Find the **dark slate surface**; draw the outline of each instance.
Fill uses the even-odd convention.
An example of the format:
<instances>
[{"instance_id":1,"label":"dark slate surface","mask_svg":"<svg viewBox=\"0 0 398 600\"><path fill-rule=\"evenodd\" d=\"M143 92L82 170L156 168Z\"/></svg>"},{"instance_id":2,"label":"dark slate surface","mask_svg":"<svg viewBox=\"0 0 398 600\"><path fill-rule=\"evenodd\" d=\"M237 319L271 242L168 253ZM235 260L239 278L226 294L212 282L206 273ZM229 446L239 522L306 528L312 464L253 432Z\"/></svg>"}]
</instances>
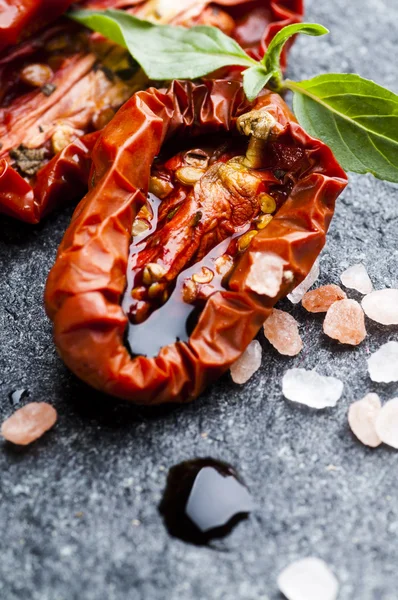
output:
<instances>
[{"instance_id":1,"label":"dark slate surface","mask_svg":"<svg viewBox=\"0 0 398 600\"><path fill-rule=\"evenodd\" d=\"M340 600L396 600L398 596L398 516L397 453L384 446L374 451L361 446L349 432L346 415L349 403L370 391L378 391L384 400L398 395L398 385L373 385L366 374L366 355L388 339L398 339L398 333L368 323L369 337L359 349L347 350L327 341L321 333L321 318L308 316L299 306L292 311L301 323L306 350L297 359L280 358L262 338L264 353L262 368L245 387L237 387L226 376L193 405L150 412L118 404L89 390L71 376L57 357L51 339L51 329L41 305L44 282L70 215L64 212L33 229L4 219L1 225L0 418L8 417L13 411L8 395L13 388L28 387L32 400L53 402L60 414L56 428L29 449L18 451L0 443L0 598L7 600L236 600L278 600L276 576L290 561L313 554L329 562L341 582ZM298 79L327 71L356 71L398 91L396 59L398 4L393 0L308 0L307 20L323 23L333 31L328 39L301 39L292 53L290 75ZM249 520L240 524L231 536L210 548L198 548L168 537L157 510L169 466L187 458L208 455L228 461L238 467L253 493L258 508ZM321 258L322 283L337 282L342 269L361 260L367 265L376 287L398 286L398 187L355 175L339 204L326 249ZM322 373L338 375L345 381L345 393L337 407L318 413L289 404L281 395L281 374L290 366L315 367Z\"/></svg>"}]
</instances>

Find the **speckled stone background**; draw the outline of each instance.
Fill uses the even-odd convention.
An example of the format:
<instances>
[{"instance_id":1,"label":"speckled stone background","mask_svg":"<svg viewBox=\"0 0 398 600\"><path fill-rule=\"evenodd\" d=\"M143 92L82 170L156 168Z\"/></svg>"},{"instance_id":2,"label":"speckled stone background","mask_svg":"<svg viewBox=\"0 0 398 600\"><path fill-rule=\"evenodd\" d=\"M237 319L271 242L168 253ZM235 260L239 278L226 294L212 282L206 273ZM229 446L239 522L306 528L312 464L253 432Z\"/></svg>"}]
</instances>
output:
<instances>
[{"instance_id":1,"label":"speckled stone background","mask_svg":"<svg viewBox=\"0 0 398 600\"><path fill-rule=\"evenodd\" d=\"M279 600L276 576L290 561L312 554L328 561L341 583L339 600L398 600L398 453L384 447L371 451L355 440L347 426L347 406L370 390L379 392L384 400L398 395L398 385L373 385L366 372L366 357L388 339L398 339L398 332L368 323L369 338L357 349L344 349L323 337L320 318L296 307L291 311L300 322L306 350L296 359L281 358L262 337L264 355L261 369L244 388L235 386L227 375L192 405L151 411L125 406L91 391L70 375L57 357L41 301L45 280L71 212L53 216L37 227L28 227L5 219L1 221L0 406L1 420L14 411L8 396L13 388L28 387L31 400L53 402L59 413L58 426L32 447L18 451L0 442L0 599L14 600ZM326 39L301 38L290 56L290 77L304 78L326 71L357 72L397 91L398 2L394 0L307 0L307 20L325 24L333 33ZM257 510L227 538L209 547L194 547L168 536L157 510L168 468L181 460L208 455L234 463L244 477L257 503ZM352 176L349 187L340 201L321 264L321 283L338 282L342 269L360 260L366 264L376 287L398 286L398 188L366 176ZM320 373L336 375L346 382L344 395L336 408L316 412L287 403L281 396L281 376L291 366L317 368Z\"/></svg>"}]
</instances>

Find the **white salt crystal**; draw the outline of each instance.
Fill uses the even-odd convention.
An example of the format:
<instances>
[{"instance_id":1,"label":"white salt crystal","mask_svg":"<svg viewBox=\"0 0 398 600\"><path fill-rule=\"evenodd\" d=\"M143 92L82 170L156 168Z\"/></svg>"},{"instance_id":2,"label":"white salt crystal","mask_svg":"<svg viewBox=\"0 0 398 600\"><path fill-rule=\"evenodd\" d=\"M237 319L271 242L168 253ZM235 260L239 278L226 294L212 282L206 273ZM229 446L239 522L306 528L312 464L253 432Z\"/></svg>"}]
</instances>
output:
<instances>
[{"instance_id":1,"label":"white salt crystal","mask_svg":"<svg viewBox=\"0 0 398 600\"><path fill-rule=\"evenodd\" d=\"M251 255L252 264L246 279L246 286L253 291L259 294L268 296L272 298L276 297L280 290L283 279L283 273L286 263L279 255L269 252L253 252Z\"/></svg>"},{"instance_id":2,"label":"white salt crystal","mask_svg":"<svg viewBox=\"0 0 398 600\"><path fill-rule=\"evenodd\" d=\"M339 587L338 581L325 562L319 558L313 557L309 557L296 561L290 565L281 572L278 578L278 585L279 589L288 600L336 600Z\"/></svg>"},{"instance_id":3,"label":"white salt crystal","mask_svg":"<svg viewBox=\"0 0 398 600\"><path fill-rule=\"evenodd\" d=\"M376 420L381 410L381 402L379 396L374 393L368 393L363 399L353 403L349 408L348 419L350 427L356 437L364 444L371 447L378 447L382 442L376 431Z\"/></svg>"},{"instance_id":4,"label":"white salt crystal","mask_svg":"<svg viewBox=\"0 0 398 600\"><path fill-rule=\"evenodd\" d=\"M376 420L376 430L378 435L383 442L394 448L398 449L398 398L394 398L386 403L382 408Z\"/></svg>"},{"instance_id":5,"label":"white salt crystal","mask_svg":"<svg viewBox=\"0 0 398 600\"><path fill-rule=\"evenodd\" d=\"M367 316L374 321L386 325L398 325L398 289L382 289L384 290L375 291L364 297L362 301L362 307Z\"/></svg>"},{"instance_id":6,"label":"white salt crystal","mask_svg":"<svg viewBox=\"0 0 398 600\"><path fill-rule=\"evenodd\" d=\"M342 394L344 385L341 381L333 377L321 376L314 370L307 370L298 368L288 369L284 376L282 384L283 394L286 398L294 402L301 403L313 408L320 409L327 407L335 406Z\"/></svg>"},{"instance_id":7,"label":"white salt crystal","mask_svg":"<svg viewBox=\"0 0 398 600\"><path fill-rule=\"evenodd\" d=\"M390 341L379 348L368 360L368 369L371 379L376 382L389 383L398 381L398 342L394 341Z\"/></svg>"},{"instance_id":8,"label":"white salt crystal","mask_svg":"<svg viewBox=\"0 0 398 600\"><path fill-rule=\"evenodd\" d=\"M361 264L356 264L350 267L343 272L341 276L341 280L344 286L350 289L354 289L363 294L368 294L373 291L373 285L368 274L366 269L364 265L360 263Z\"/></svg>"},{"instance_id":9,"label":"white salt crystal","mask_svg":"<svg viewBox=\"0 0 398 600\"><path fill-rule=\"evenodd\" d=\"M319 259L317 259L309 273L305 279L288 295L288 299L294 304L296 304L300 302L308 290L309 290L319 277L320 274Z\"/></svg>"},{"instance_id":10,"label":"white salt crystal","mask_svg":"<svg viewBox=\"0 0 398 600\"><path fill-rule=\"evenodd\" d=\"M248 346L244 352L240 357L230 368L232 378L235 383L240 384L246 383L259 368L261 366L262 350L261 345L258 340L253 340Z\"/></svg>"}]
</instances>

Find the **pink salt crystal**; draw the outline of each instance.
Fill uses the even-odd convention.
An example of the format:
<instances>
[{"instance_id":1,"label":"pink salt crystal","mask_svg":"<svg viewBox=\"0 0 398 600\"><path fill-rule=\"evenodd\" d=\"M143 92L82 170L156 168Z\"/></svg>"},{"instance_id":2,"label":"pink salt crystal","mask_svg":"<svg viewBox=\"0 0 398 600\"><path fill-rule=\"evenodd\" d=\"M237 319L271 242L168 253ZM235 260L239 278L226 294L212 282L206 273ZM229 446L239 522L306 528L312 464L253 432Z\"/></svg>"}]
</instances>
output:
<instances>
[{"instance_id":1,"label":"pink salt crystal","mask_svg":"<svg viewBox=\"0 0 398 600\"><path fill-rule=\"evenodd\" d=\"M281 310L273 309L272 314L268 317L263 326L264 330L264 335L280 354L291 356L297 355L303 349L303 343L300 336L297 321L289 314Z\"/></svg>"},{"instance_id":2,"label":"pink salt crystal","mask_svg":"<svg viewBox=\"0 0 398 600\"><path fill-rule=\"evenodd\" d=\"M367 334L365 326L364 314L360 305L357 301L349 299L344 299L333 304L327 312L323 327L325 334L332 338L337 340L344 344L357 345L361 343L365 338Z\"/></svg>"},{"instance_id":3,"label":"pink salt crystal","mask_svg":"<svg viewBox=\"0 0 398 600\"><path fill-rule=\"evenodd\" d=\"M341 276L341 280L344 286L350 289L354 289L363 294L367 294L373 291L373 286L366 269L364 265L360 263L361 264L356 264L350 267L343 272Z\"/></svg>"},{"instance_id":4,"label":"pink salt crystal","mask_svg":"<svg viewBox=\"0 0 398 600\"><path fill-rule=\"evenodd\" d=\"M276 297L280 290L283 279L283 274L285 262L282 258L275 254L270 252L253 252L251 255L252 264L246 279L246 286L251 290L259 294L268 296L272 298Z\"/></svg>"},{"instance_id":5,"label":"pink salt crystal","mask_svg":"<svg viewBox=\"0 0 398 600\"><path fill-rule=\"evenodd\" d=\"M4 438L9 441L19 445L27 445L39 438L55 424L57 419L57 414L55 409L50 405L44 402L40 403L33 402L26 405L18 410L2 424L1 433Z\"/></svg>"},{"instance_id":6,"label":"pink salt crystal","mask_svg":"<svg viewBox=\"0 0 398 600\"><path fill-rule=\"evenodd\" d=\"M348 421L351 429L356 437L364 444L371 447L378 447L382 442L376 431L376 420L381 410L381 402L379 396L374 393L369 393L362 399L350 405L348 415Z\"/></svg>"},{"instance_id":7,"label":"pink salt crystal","mask_svg":"<svg viewBox=\"0 0 398 600\"><path fill-rule=\"evenodd\" d=\"M386 403L382 408L376 420L376 431L382 442L398 450L398 398L394 398Z\"/></svg>"},{"instance_id":8,"label":"pink salt crystal","mask_svg":"<svg viewBox=\"0 0 398 600\"><path fill-rule=\"evenodd\" d=\"M370 319L384 325L398 325L398 289L382 289L384 290L375 291L365 296L362 301L362 306L365 313Z\"/></svg>"},{"instance_id":9,"label":"pink salt crystal","mask_svg":"<svg viewBox=\"0 0 398 600\"><path fill-rule=\"evenodd\" d=\"M248 346L244 352L240 357L230 368L232 378L235 383L240 384L246 383L259 368L261 366L262 350L261 345L257 340L253 340Z\"/></svg>"},{"instance_id":10,"label":"pink salt crystal","mask_svg":"<svg viewBox=\"0 0 398 600\"><path fill-rule=\"evenodd\" d=\"M328 285L322 286L305 294L302 301L302 305L308 312L317 313L327 312L331 305L336 302L347 298L346 294L339 286L332 284Z\"/></svg>"}]
</instances>

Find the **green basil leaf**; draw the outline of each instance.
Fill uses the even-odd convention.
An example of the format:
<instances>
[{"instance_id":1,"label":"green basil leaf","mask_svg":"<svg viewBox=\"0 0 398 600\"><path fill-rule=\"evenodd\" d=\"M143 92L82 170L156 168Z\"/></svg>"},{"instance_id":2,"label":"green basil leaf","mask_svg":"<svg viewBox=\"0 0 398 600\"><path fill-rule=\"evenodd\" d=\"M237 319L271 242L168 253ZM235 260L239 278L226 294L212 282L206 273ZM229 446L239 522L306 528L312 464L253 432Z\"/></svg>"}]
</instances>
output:
<instances>
[{"instance_id":1,"label":"green basil leaf","mask_svg":"<svg viewBox=\"0 0 398 600\"><path fill-rule=\"evenodd\" d=\"M266 53L262 61L266 70L279 78L281 77L280 63L280 59L283 48L287 41L293 36L299 33L302 33L311 36L321 36L329 33L329 30L322 25L310 23L297 23L285 27L277 33L270 43Z\"/></svg>"},{"instance_id":2,"label":"green basil leaf","mask_svg":"<svg viewBox=\"0 0 398 600\"><path fill-rule=\"evenodd\" d=\"M253 101L270 80L272 76L272 73L267 73L262 65L258 65L245 70L243 73L243 84L245 93L249 101Z\"/></svg>"},{"instance_id":3,"label":"green basil leaf","mask_svg":"<svg viewBox=\"0 0 398 600\"><path fill-rule=\"evenodd\" d=\"M312 135L321 139L331 147L337 159L346 170L361 173L371 173L377 178L398 183L398 95L370 81L353 74L326 74L299 83L286 81L285 86L294 92L294 111L301 125Z\"/></svg>"},{"instance_id":4,"label":"green basil leaf","mask_svg":"<svg viewBox=\"0 0 398 600\"><path fill-rule=\"evenodd\" d=\"M71 18L101 34L118 44L126 47L141 66L151 80L193 79L201 77L225 66L236 66L251 67L258 64L255 60L249 57L239 44L216 28L208 26L198 26L187 29L182 27L167 25L157 25L133 16L123 11L110 9L105 11L79 10L68 14Z\"/></svg>"}]
</instances>

